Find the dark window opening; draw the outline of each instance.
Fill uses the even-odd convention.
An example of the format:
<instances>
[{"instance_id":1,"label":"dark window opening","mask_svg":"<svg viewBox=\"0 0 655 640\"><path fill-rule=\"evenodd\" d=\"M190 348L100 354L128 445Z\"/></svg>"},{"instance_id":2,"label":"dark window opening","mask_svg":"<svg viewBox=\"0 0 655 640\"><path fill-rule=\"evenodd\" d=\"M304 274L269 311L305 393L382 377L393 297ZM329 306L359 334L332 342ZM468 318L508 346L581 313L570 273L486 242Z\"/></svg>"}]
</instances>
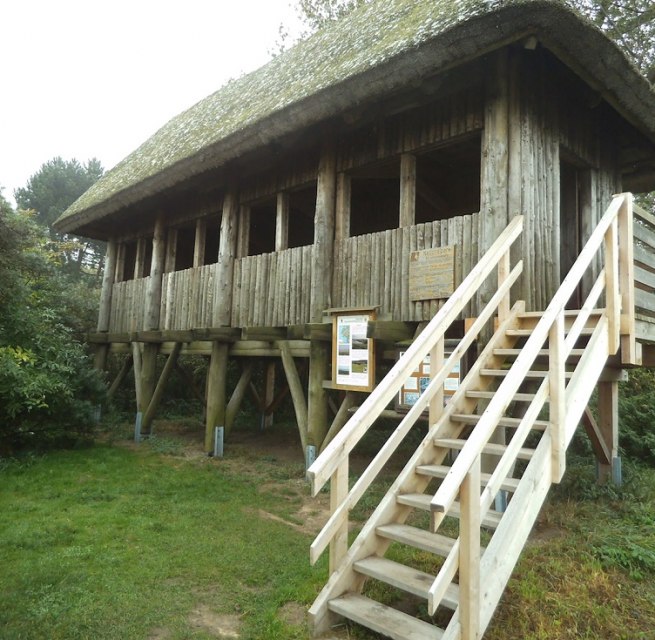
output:
<instances>
[{"instance_id":1,"label":"dark window opening","mask_svg":"<svg viewBox=\"0 0 655 640\"><path fill-rule=\"evenodd\" d=\"M216 215L207 219L204 257L203 264L207 265L216 263L218 260L218 256L220 236L221 215Z\"/></svg>"},{"instance_id":2,"label":"dark window opening","mask_svg":"<svg viewBox=\"0 0 655 640\"><path fill-rule=\"evenodd\" d=\"M416 208L415 223L422 223L480 212L481 148L481 137L475 137L421 154L417 157Z\"/></svg>"},{"instance_id":3,"label":"dark window opening","mask_svg":"<svg viewBox=\"0 0 655 640\"><path fill-rule=\"evenodd\" d=\"M355 170L351 175L351 209L350 236L355 236L397 228L399 219L400 183L400 162L396 161L382 165L374 165Z\"/></svg>"},{"instance_id":4,"label":"dark window opening","mask_svg":"<svg viewBox=\"0 0 655 640\"><path fill-rule=\"evenodd\" d=\"M249 256L274 252L275 248L275 235L276 213L277 207L275 198L270 199L252 206L250 212L250 222L248 252Z\"/></svg>"},{"instance_id":5,"label":"dark window opening","mask_svg":"<svg viewBox=\"0 0 655 640\"><path fill-rule=\"evenodd\" d=\"M125 281L134 279L135 263L137 248L137 241L125 242L124 256L123 277Z\"/></svg>"},{"instance_id":6,"label":"dark window opening","mask_svg":"<svg viewBox=\"0 0 655 640\"><path fill-rule=\"evenodd\" d=\"M175 270L178 271L187 269L193 267L195 236L195 224L191 227L178 228L177 232L176 255L175 262Z\"/></svg>"},{"instance_id":7,"label":"dark window opening","mask_svg":"<svg viewBox=\"0 0 655 640\"><path fill-rule=\"evenodd\" d=\"M143 272L143 277L149 277L151 270L151 266L153 246L153 238L150 237L145 239L144 265Z\"/></svg>"},{"instance_id":8,"label":"dark window opening","mask_svg":"<svg viewBox=\"0 0 655 640\"><path fill-rule=\"evenodd\" d=\"M288 239L288 248L300 247L313 244L314 240L314 222L316 203L316 182L310 185L289 193L290 205Z\"/></svg>"}]
</instances>

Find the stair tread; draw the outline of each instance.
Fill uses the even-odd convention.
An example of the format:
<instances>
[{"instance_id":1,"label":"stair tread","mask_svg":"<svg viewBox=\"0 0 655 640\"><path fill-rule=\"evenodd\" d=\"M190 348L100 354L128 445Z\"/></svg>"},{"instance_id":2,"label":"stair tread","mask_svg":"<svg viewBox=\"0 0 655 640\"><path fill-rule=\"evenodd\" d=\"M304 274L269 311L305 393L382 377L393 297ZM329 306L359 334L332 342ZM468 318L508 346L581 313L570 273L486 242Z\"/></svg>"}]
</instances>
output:
<instances>
[{"instance_id":1,"label":"stair tread","mask_svg":"<svg viewBox=\"0 0 655 640\"><path fill-rule=\"evenodd\" d=\"M454 422L458 422L472 425L477 424L481 416L474 414L453 414L450 419ZM518 427L521 422L521 418L504 417L499 420L499 426L508 427ZM533 430L545 430L549 425L548 421L536 420L533 424Z\"/></svg>"},{"instance_id":2,"label":"stair tread","mask_svg":"<svg viewBox=\"0 0 655 640\"><path fill-rule=\"evenodd\" d=\"M429 623L425 622L359 594L347 593L340 597L332 600L328 604L328 608L332 611L368 628L396 640L439 640L443 635L443 630Z\"/></svg>"},{"instance_id":3,"label":"stair tread","mask_svg":"<svg viewBox=\"0 0 655 640\"><path fill-rule=\"evenodd\" d=\"M419 465L415 471L421 475L426 475L438 478L444 478L452 467L445 465ZM517 490L520 479L515 478L506 478L503 482L501 488L507 491L513 492ZM481 473L481 485L486 486L491 478L491 474L487 473Z\"/></svg>"},{"instance_id":4,"label":"stair tread","mask_svg":"<svg viewBox=\"0 0 655 640\"><path fill-rule=\"evenodd\" d=\"M505 333L509 336L522 337L528 337L532 335L534 329L527 328L522 329L507 329ZM584 327L580 332L579 336L589 336L593 334L594 328L590 327Z\"/></svg>"},{"instance_id":5,"label":"stair tread","mask_svg":"<svg viewBox=\"0 0 655 640\"><path fill-rule=\"evenodd\" d=\"M524 311L518 314L518 318L542 318L544 311ZM576 309L570 309L564 311L565 317L577 317L581 311ZM605 310L600 308L591 310L590 317L600 316Z\"/></svg>"},{"instance_id":6,"label":"stair tread","mask_svg":"<svg viewBox=\"0 0 655 640\"><path fill-rule=\"evenodd\" d=\"M438 446L453 449L462 449L467 441L462 439L446 438L435 438L434 442L436 446ZM494 455L502 455L506 449L506 445L494 443L487 443L483 449L483 453ZM535 450L527 448L520 448L516 458L527 460L531 459Z\"/></svg>"},{"instance_id":7,"label":"stair tread","mask_svg":"<svg viewBox=\"0 0 655 640\"><path fill-rule=\"evenodd\" d=\"M356 571L372 578L379 580L422 598L427 599L429 590L434 581L435 576L383 557L372 555L355 563L354 567ZM445 596L441 604L454 611L458 605L459 589L457 584L451 584L447 589Z\"/></svg>"},{"instance_id":8,"label":"stair tread","mask_svg":"<svg viewBox=\"0 0 655 640\"><path fill-rule=\"evenodd\" d=\"M509 369L494 369L484 368L480 370L480 374L484 376L506 377L509 372ZM524 377L530 379L544 379L549 372L545 370L531 370L526 373ZM572 372L566 371L564 375L568 378L572 377Z\"/></svg>"},{"instance_id":9,"label":"stair tread","mask_svg":"<svg viewBox=\"0 0 655 640\"><path fill-rule=\"evenodd\" d=\"M455 542L453 539L438 533L434 533L408 525L395 524L381 525L376 528L376 533L381 536L394 541L441 556L446 557L452 548Z\"/></svg>"},{"instance_id":10,"label":"stair tread","mask_svg":"<svg viewBox=\"0 0 655 640\"><path fill-rule=\"evenodd\" d=\"M512 349L510 348L498 348L493 350L493 355L504 356L517 356L523 351L519 348ZM573 356L578 357L584 353L584 349L572 349L569 354L569 357ZM550 353L548 349L542 349L538 352L538 356L543 357L547 357Z\"/></svg>"},{"instance_id":11,"label":"stair tread","mask_svg":"<svg viewBox=\"0 0 655 640\"><path fill-rule=\"evenodd\" d=\"M497 391L488 391L470 390L466 392L466 396L470 398L476 398L491 399L496 395ZM517 393L513 395L513 400L518 401L525 401L529 402L533 400L535 396L534 394L526 393ZM548 402L548 399L545 401Z\"/></svg>"},{"instance_id":12,"label":"stair tread","mask_svg":"<svg viewBox=\"0 0 655 640\"><path fill-rule=\"evenodd\" d=\"M430 510L430 504L433 496L429 494L419 493L410 493L397 496L397 501L401 504L418 508L428 511ZM482 524L488 528L496 528L500 522L502 517L502 513L490 510L482 520ZM455 501L446 515L456 518L460 518L460 504Z\"/></svg>"}]
</instances>

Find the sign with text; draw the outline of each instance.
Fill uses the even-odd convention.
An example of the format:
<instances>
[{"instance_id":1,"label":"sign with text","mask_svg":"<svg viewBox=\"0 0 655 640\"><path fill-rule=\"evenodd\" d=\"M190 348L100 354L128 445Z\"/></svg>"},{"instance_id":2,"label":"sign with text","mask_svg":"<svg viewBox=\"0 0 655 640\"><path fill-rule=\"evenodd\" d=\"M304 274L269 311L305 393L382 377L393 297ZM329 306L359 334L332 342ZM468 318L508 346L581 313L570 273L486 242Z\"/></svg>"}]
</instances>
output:
<instances>
[{"instance_id":1,"label":"sign with text","mask_svg":"<svg viewBox=\"0 0 655 640\"><path fill-rule=\"evenodd\" d=\"M367 321L375 319L375 314L369 313L361 313L359 314L338 314L333 317L333 339L332 343L333 355L333 383L335 387L349 390L368 391L372 390L374 383L374 361L373 340L367 338Z\"/></svg>"},{"instance_id":2,"label":"sign with text","mask_svg":"<svg viewBox=\"0 0 655 640\"><path fill-rule=\"evenodd\" d=\"M455 280L454 276L455 256L455 245L415 251L410 254L409 275L409 296L411 301L430 300L450 297L454 290Z\"/></svg>"}]
</instances>

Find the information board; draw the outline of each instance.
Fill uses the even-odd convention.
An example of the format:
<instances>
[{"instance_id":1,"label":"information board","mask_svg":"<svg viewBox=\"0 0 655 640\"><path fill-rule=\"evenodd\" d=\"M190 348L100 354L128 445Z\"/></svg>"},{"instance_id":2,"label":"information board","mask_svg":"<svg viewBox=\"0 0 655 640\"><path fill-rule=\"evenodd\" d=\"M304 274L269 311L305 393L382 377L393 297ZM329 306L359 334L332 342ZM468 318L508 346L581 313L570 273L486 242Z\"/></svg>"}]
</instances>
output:
<instances>
[{"instance_id":1,"label":"information board","mask_svg":"<svg viewBox=\"0 0 655 640\"><path fill-rule=\"evenodd\" d=\"M409 296L411 301L430 300L450 297L454 290L455 280L454 276L455 256L455 245L415 251L410 254L409 273Z\"/></svg>"}]
</instances>

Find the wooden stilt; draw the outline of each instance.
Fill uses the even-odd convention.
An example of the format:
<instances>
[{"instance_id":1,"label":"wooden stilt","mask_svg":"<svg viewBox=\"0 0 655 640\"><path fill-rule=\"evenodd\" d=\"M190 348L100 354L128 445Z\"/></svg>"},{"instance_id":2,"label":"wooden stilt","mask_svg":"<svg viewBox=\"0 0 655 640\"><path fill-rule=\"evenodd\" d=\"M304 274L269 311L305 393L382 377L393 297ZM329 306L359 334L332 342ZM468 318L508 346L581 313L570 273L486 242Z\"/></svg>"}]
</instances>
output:
<instances>
[{"instance_id":1,"label":"wooden stilt","mask_svg":"<svg viewBox=\"0 0 655 640\"><path fill-rule=\"evenodd\" d=\"M356 392L346 391L342 402L337 411L334 419L323 441L320 445L319 453L321 453L329 443L347 422L351 415L349 410L356 405L358 395Z\"/></svg>"},{"instance_id":2,"label":"wooden stilt","mask_svg":"<svg viewBox=\"0 0 655 640\"><path fill-rule=\"evenodd\" d=\"M156 373L157 357L159 349L159 344L145 343L143 346L141 369L141 381L140 385L141 393L141 407L138 409L145 414L148 407L149 407L155 391L157 380ZM146 432L142 422L142 433Z\"/></svg>"},{"instance_id":3,"label":"wooden stilt","mask_svg":"<svg viewBox=\"0 0 655 640\"><path fill-rule=\"evenodd\" d=\"M207 411L205 435L205 450L208 454L213 450L214 428L218 426L225 426L226 408L226 390L229 344L217 341L213 341L212 350L207 382Z\"/></svg>"},{"instance_id":4,"label":"wooden stilt","mask_svg":"<svg viewBox=\"0 0 655 640\"><path fill-rule=\"evenodd\" d=\"M619 470L621 465L618 456L618 402L619 386L617 381L598 382L598 395L599 429L601 437L610 458L610 464L605 464L603 460L599 460L599 469L598 478L599 482L604 482L611 478L618 485L621 480Z\"/></svg>"},{"instance_id":5,"label":"wooden stilt","mask_svg":"<svg viewBox=\"0 0 655 640\"><path fill-rule=\"evenodd\" d=\"M225 416L225 436L229 434L234 424L235 419L248 388L252 375L252 370L253 366L252 362L247 362L244 366L239 380L226 407Z\"/></svg>"},{"instance_id":6,"label":"wooden stilt","mask_svg":"<svg viewBox=\"0 0 655 640\"><path fill-rule=\"evenodd\" d=\"M141 427L143 433L150 433L153 419L162 397L168 380L179 355L183 343L176 342L169 355L147 407L143 415Z\"/></svg>"},{"instance_id":7,"label":"wooden stilt","mask_svg":"<svg viewBox=\"0 0 655 640\"><path fill-rule=\"evenodd\" d=\"M266 363L264 397L264 407L268 408L273 402L275 395L275 371L276 373L275 361L270 361ZM273 413L266 412L263 419L263 428L271 428L273 424Z\"/></svg>"},{"instance_id":8,"label":"wooden stilt","mask_svg":"<svg viewBox=\"0 0 655 640\"><path fill-rule=\"evenodd\" d=\"M281 341L279 345L283 366L288 383L292 398L300 435L303 452L305 452L308 442L308 413L307 404L299 375L289 348L288 343Z\"/></svg>"},{"instance_id":9,"label":"wooden stilt","mask_svg":"<svg viewBox=\"0 0 655 640\"><path fill-rule=\"evenodd\" d=\"M132 367L133 363L133 357L130 353L124 360L120 370L111 385L109 389L107 394L109 399L113 398L118 388L125 378L129 372Z\"/></svg>"},{"instance_id":10,"label":"wooden stilt","mask_svg":"<svg viewBox=\"0 0 655 640\"><path fill-rule=\"evenodd\" d=\"M310 348L309 380L308 387L308 443L319 448L325 439L328 429L328 412L327 393L323 386L324 380L328 379L329 345L320 341L311 341Z\"/></svg>"},{"instance_id":11,"label":"wooden stilt","mask_svg":"<svg viewBox=\"0 0 655 640\"><path fill-rule=\"evenodd\" d=\"M132 352L134 372L135 390L137 413L144 411L142 396L142 352L140 343L134 342L132 344Z\"/></svg>"},{"instance_id":12,"label":"wooden stilt","mask_svg":"<svg viewBox=\"0 0 655 640\"><path fill-rule=\"evenodd\" d=\"M117 243L113 238L108 242L105 260L105 268L103 278L97 328L97 332L108 332L110 325L112 292L113 288L117 255ZM105 370L109 349L108 344L101 344L96 347L94 361L94 367L99 370Z\"/></svg>"}]
</instances>

